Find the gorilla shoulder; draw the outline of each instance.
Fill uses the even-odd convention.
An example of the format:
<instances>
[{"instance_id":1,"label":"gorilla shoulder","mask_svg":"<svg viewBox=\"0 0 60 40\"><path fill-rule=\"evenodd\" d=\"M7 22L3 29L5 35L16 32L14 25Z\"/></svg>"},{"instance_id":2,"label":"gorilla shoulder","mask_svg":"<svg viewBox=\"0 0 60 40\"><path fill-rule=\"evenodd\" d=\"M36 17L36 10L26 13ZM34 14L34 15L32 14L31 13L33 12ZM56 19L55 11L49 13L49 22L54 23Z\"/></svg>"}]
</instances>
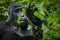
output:
<instances>
[{"instance_id":1,"label":"gorilla shoulder","mask_svg":"<svg viewBox=\"0 0 60 40\"><path fill-rule=\"evenodd\" d=\"M7 27L7 22L0 22L0 30L2 30Z\"/></svg>"}]
</instances>

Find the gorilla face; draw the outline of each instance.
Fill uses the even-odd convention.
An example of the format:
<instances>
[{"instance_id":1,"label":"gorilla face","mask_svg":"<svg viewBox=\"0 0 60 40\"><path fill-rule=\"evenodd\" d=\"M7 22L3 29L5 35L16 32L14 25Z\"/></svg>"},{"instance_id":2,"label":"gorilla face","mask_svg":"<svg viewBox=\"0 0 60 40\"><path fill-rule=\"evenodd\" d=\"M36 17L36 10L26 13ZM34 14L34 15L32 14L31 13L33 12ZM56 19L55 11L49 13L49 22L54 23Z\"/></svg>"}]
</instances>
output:
<instances>
[{"instance_id":1,"label":"gorilla face","mask_svg":"<svg viewBox=\"0 0 60 40\"><path fill-rule=\"evenodd\" d=\"M15 9L13 13L14 15L13 14L14 20L13 18L14 25L15 23L18 27L19 26L24 29L27 25L28 23L26 16L22 13L22 9Z\"/></svg>"}]
</instances>

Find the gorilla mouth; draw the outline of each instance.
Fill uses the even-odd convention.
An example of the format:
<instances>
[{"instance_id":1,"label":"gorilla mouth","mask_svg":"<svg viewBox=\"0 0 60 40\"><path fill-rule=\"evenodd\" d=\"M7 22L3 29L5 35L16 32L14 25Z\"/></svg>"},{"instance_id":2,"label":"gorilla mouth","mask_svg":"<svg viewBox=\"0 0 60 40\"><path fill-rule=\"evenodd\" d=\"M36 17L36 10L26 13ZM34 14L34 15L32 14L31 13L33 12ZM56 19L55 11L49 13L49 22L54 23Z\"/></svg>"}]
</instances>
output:
<instances>
[{"instance_id":1,"label":"gorilla mouth","mask_svg":"<svg viewBox=\"0 0 60 40\"><path fill-rule=\"evenodd\" d=\"M26 21L22 20L21 19L20 23L24 23Z\"/></svg>"},{"instance_id":2,"label":"gorilla mouth","mask_svg":"<svg viewBox=\"0 0 60 40\"><path fill-rule=\"evenodd\" d=\"M27 26L28 24L28 23L27 19L22 19L17 21L18 25L18 26L23 27Z\"/></svg>"},{"instance_id":3,"label":"gorilla mouth","mask_svg":"<svg viewBox=\"0 0 60 40\"><path fill-rule=\"evenodd\" d=\"M24 20L20 20L20 23L28 22L27 21L25 18Z\"/></svg>"},{"instance_id":4,"label":"gorilla mouth","mask_svg":"<svg viewBox=\"0 0 60 40\"><path fill-rule=\"evenodd\" d=\"M29 23L28 22L27 20L26 20L21 20L20 25L24 26Z\"/></svg>"}]
</instances>

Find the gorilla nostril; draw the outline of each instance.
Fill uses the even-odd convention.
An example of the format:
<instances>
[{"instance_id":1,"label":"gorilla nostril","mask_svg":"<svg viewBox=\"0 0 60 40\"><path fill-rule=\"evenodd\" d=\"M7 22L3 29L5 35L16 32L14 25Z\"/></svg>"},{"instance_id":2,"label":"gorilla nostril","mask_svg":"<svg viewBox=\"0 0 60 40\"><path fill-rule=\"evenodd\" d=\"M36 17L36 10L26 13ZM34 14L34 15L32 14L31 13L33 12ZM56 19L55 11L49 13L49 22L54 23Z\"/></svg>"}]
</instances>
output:
<instances>
[{"instance_id":1,"label":"gorilla nostril","mask_svg":"<svg viewBox=\"0 0 60 40\"><path fill-rule=\"evenodd\" d=\"M24 15L20 16L23 17L24 17Z\"/></svg>"}]
</instances>

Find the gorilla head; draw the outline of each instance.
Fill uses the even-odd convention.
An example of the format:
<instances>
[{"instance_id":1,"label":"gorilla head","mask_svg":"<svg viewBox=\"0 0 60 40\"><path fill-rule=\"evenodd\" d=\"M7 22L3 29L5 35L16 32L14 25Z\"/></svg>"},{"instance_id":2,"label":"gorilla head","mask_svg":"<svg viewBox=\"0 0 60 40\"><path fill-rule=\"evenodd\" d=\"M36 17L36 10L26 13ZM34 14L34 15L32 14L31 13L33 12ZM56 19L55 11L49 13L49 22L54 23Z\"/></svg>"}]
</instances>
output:
<instances>
[{"instance_id":1,"label":"gorilla head","mask_svg":"<svg viewBox=\"0 0 60 40\"><path fill-rule=\"evenodd\" d=\"M22 14L22 8L23 8L25 7L21 4L14 3L10 5L8 9L9 14L8 21L13 25L21 28L22 29L26 29L28 25L27 26L28 22L26 16L25 16L23 12Z\"/></svg>"}]
</instances>

